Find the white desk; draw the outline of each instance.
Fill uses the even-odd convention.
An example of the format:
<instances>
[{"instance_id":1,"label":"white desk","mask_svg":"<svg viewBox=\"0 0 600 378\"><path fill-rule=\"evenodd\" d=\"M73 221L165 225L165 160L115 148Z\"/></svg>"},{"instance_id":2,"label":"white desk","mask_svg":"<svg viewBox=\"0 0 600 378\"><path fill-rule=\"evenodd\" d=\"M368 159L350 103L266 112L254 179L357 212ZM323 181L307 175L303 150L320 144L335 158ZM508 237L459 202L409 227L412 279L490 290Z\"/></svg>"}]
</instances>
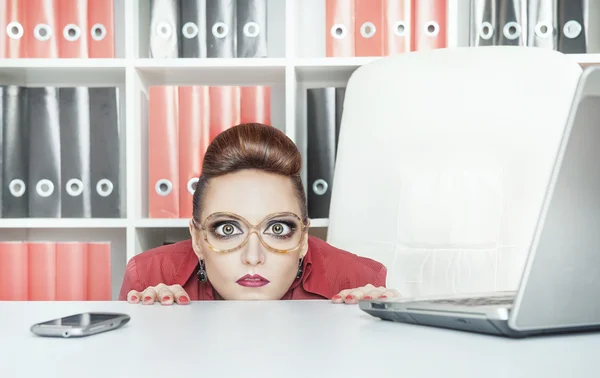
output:
<instances>
[{"instance_id":1,"label":"white desk","mask_svg":"<svg viewBox=\"0 0 600 378\"><path fill-rule=\"evenodd\" d=\"M54 303L0 302L0 378L38 377L117 378L154 377L297 378L346 377L377 378L509 377L582 378L599 376L598 353L600 349L600 334L536 338L517 340L380 321L360 311L357 306L332 304L325 301L298 301L228 302L195 302L187 306L153 306L131 305L122 302ZM28 331L31 324L83 311L110 311L130 313L131 322L121 329L85 338L58 339L37 337Z\"/></svg>"}]
</instances>

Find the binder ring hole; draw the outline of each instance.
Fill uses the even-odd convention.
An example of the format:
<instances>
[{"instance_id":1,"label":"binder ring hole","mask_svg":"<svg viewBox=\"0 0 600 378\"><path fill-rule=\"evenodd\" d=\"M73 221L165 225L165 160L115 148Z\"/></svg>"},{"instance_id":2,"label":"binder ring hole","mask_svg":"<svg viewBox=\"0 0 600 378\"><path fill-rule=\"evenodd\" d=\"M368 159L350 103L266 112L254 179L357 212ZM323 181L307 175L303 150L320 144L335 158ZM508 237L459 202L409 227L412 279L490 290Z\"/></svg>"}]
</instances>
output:
<instances>
[{"instance_id":1,"label":"binder ring hole","mask_svg":"<svg viewBox=\"0 0 600 378\"><path fill-rule=\"evenodd\" d=\"M318 195L323 195L327 192L328 188L328 184L325 180L321 179L318 179L313 183L312 188L314 193Z\"/></svg>"},{"instance_id":2,"label":"binder ring hole","mask_svg":"<svg viewBox=\"0 0 600 378\"><path fill-rule=\"evenodd\" d=\"M427 22L425 26L425 34L430 37L434 37L438 35L439 33L439 26L437 22L431 21L429 22Z\"/></svg>"},{"instance_id":3,"label":"binder ring hole","mask_svg":"<svg viewBox=\"0 0 600 378\"><path fill-rule=\"evenodd\" d=\"M189 23L184 24L182 28L182 33L185 38L190 39L194 38L198 35L199 31L198 27L195 23L191 22L187 22Z\"/></svg>"},{"instance_id":4,"label":"binder ring hole","mask_svg":"<svg viewBox=\"0 0 600 378\"><path fill-rule=\"evenodd\" d=\"M258 36L260 31L260 29L259 25L255 22L249 22L245 24L243 28L243 32L246 37L254 38Z\"/></svg>"},{"instance_id":5,"label":"binder ring hole","mask_svg":"<svg viewBox=\"0 0 600 378\"><path fill-rule=\"evenodd\" d=\"M161 38L167 39L171 36L172 32L172 30L171 25L166 22L159 22L157 26L157 32L158 36L163 37Z\"/></svg>"},{"instance_id":6,"label":"binder ring hole","mask_svg":"<svg viewBox=\"0 0 600 378\"><path fill-rule=\"evenodd\" d=\"M71 179L67 181L65 190L70 196L75 197L81 195L83 191L84 187L83 183L81 180L77 179Z\"/></svg>"},{"instance_id":7,"label":"binder ring hole","mask_svg":"<svg viewBox=\"0 0 600 378\"><path fill-rule=\"evenodd\" d=\"M212 29L212 33L214 37L219 38L219 39L224 38L228 35L229 29L229 28L226 23L220 22L218 22L213 25Z\"/></svg>"},{"instance_id":8,"label":"binder ring hole","mask_svg":"<svg viewBox=\"0 0 600 378\"><path fill-rule=\"evenodd\" d=\"M549 25L545 23L537 23L535 27L535 33L537 37L542 38L549 38L552 32L552 26Z\"/></svg>"},{"instance_id":9,"label":"binder ring hole","mask_svg":"<svg viewBox=\"0 0 600 378\"><path fill-rule=\"evenodd\" d=\"M483 22L480 26L479 31L479 35L481 39L487 40L491 39L494 33L494 29L492 24L489 22Z\"/></svg>"},{"instance_id":10,"label":"binder ring hole","mask_svg":"<svg viewBox=\"0 0 600 378\"><path fill-rule=\"evenodd\" d=\"M41 197L48 197L53 194L54 189L54 185L50 180L46 179L41 179L36 185L36 193Z\"/></svg>"},{"instance_id":11,"label":"binder ring hole","mask_svg":"<svg viewBox=\"0 0 600 378\"><path fill-rule=\"evenodd\" d=\"M170 194L172 190L172 182L166 179L161 179L156 182L155 189L156 193L161 196L166 196Z\"/></svg>"},{"instance_id":12,"label":"binder ring hole","mask_svg":"<svg viewBox=\"0 0 600 378\"><path fill-rule=\"evenodd\" d=\"M96 186L96 190L99 195L103 197L107 197L112 193L114 188L113 184L110 180L106 179L103 179L99 180Z\"/></svg>"},{"instance_id":13,"label":"binder ring hole","mask_svg":"<svg viewBox=\"0 0 600 378\"><path fill-rule=\"evenodd\" d=\"M566 38L573 39L578 37L579 36L583 29L580 23L574 20L569 20L571 21L566 22L563 28L563 32Z\"/></svg>"},{"instance_id":14,"label":"binder ring hole","mask_svg":"<svg viewBox=\"0 0 600 378\"><path fill-rule=\"evenodd\" d=\"M81 31L79 27L77 25L71 24L67 24L63 30L63 35L66 40L71 41L75 41L79 39L81 35Z\"/></svg>"},{"instance_id":15,"label":"binder ring hole","mask_svg":"<svg viewBox=\"0 0 600 378\"><path fill-rule=\"evenodd\" d=\"M199 179L197 178L193 178L189 180L187 184L187 189L190 194L193 195L196 189Z\"/></svg>"},{"instance_id":16,"label":"binder ring hole","mask_svg":"<svg viewBox=\"0 0 600 378\"><path fill-rule=\"evenodd\" d=\"M342 39L346 37L347 33L347 29L345 25L341 24L336 24L334 25L333 25L330 31L331 36L336 39Z\"/></svg>"},{"instance_id":17,"label":"binder ring hole","mask_svg":"<svg viewBox=\"0 0 600 378\"><path fill-rule=\"evenodd\" d=\"M400 21L396 22L394 29L395 34L400 37L405 36L406 30L406 26L404 22L405 21Z\"/></svg>"},{"instance_id":18,"label":"binder ring hole","mask_svg":"<svg viewBox=\"0 0 600 378\"><path fill-rule=\"evenodd\" d=\"M506 38L510 40L514 40L520 37L521 33L521 25L515 22L509 22L504 26L503 31L503 33Z\"/></svg>"},{"instance_id":19,"label":"binder ring hole","mask_svg":"<svg viewBox=\"0 0 600 378\"><path fill-rule=\"evenodd\" d=\"M23 27L19 22L11 22L6 26L6 31L9 37L13 39L20 39L23 35L24 32Z\"/></svg>"},{"instance_id":20,"label":"binder ring hole","mask_svg":"<svg viewBox=\"0 0 600 378\"><path fill-rule=\"evenodd\" d=\"M105 26L102 24L94 24L91 29L91 36L95 41L99 41L105 38L105 37L107 33Z\"/></svg>"},{"instance_id":21,"label":"binder ring hole","mask_svg":"<svg viewBox=\"0 0 600 378\"><path fill-rule=\"evenodd\" d=\"M370 22L366 22L361 25L360 32L362 36L363 37L369 39L367 38L371 38L375 35L376 31L376 28L374 24Z\"/></svg>"},{"instance_id":22,"label":"binder ring hole","mask_svg":"<svg viewBox=\"0 0 600 378\"><path fill-rule=\"evenodd\" d=\"M52 31L49 25L45 24L39 24L35 26L34 30L34 34L35 38L41 41L46 41L50 39L52 34Z\"/></svg>"},{"instance_id":23,"label":"binder ring hole","mask_svg":"<svg viewBox=\"0 0 600 378\"><path fill-rule=\"evenodd\" d=\"M20 197L24 195L26 190L26 185L24 181L20 179L14 179L10 182L9 187L9 191L13 197Z\"/></svg>"}]
</instances>

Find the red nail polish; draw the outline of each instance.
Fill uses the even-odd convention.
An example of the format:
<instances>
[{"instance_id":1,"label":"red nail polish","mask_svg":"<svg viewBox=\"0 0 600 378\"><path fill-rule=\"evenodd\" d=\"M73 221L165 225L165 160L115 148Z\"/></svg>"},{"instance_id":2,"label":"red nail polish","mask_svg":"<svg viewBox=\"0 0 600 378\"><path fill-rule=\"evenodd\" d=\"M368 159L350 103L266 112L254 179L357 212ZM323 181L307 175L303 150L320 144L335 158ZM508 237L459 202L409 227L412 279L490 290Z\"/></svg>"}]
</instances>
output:
<instances>
[{"instance_id":1,"label":"red nail polish","mask_svg":"<svg viewBox=\"0 0 600 378\"><path fill-rule=\"evenodd\" d=\"M370 296L365 296L364 298L365 300L372 299L372 297Z\"/></svg>"},{"instance_id":2,"label":"red nail polish","mask_svg":"<svg viewBox=\"0 0 600 378\"><path fill-rule=\"evenodd\" d=\"M184 303L188 303L189 301L187 297L183 296L179 297L179 302Z\"/></svg>"},{"instance_id":3,"label":"red nail polish","mask_svg":"<svg viewBox=\"0 0 600 378\"><path fill-rule=\"evenodd\" d=\"M151 301L152 299L153 298L149 296L145 296L147 297L144 297L144 301Z\"/></svg>"},{"instance_id":4,"label":"red nail polish","mask_svg":"<svg viewBox=\"0 0 600 378\"><path fill-rule=\"evenodd\" d=\"M136 296L132 296L131 299L133 301L137 301L138 299L138 297Z\"/></svg>"},{"instance_id":5,"label":"red nail polish","mask_svg":"<svg viewBox=\"0 0 600 378\"><path fill-rule=\"evenodd\" d=\"M168 296L166 296L162 298L162 301L165 302L170 300L170 297Z\"/></svg>"},{"instance_id":6,"label":"red nail polish","mask_svg":"<svg viewBox=\"0 0 600 378\"><path fill-rule=\"evenodd\" d=\"M354 296L352 295L347 295L346 298L346 300L350 300L354 299Z\"/></svg>"},{"instance_id":7,"label":"red nail polish","mask_svg":"<svg viewBox=\"0 0 600 378\"><path fill-rule=\"evenodd\" d=\"M339 295L335 295L331 298L334 299L341 299L341 296Z\"/></svg>"},{"instance_id":8,"label":"red nail polish","mask_svg":"<svg viewBox=\"0 0 600 378\"><path fill-rule=\"evenodd\" d=\"M387 298L387 296L386 295L382 295L382 296L379 297L381 298Z\"/></svg>"}]
</instances>

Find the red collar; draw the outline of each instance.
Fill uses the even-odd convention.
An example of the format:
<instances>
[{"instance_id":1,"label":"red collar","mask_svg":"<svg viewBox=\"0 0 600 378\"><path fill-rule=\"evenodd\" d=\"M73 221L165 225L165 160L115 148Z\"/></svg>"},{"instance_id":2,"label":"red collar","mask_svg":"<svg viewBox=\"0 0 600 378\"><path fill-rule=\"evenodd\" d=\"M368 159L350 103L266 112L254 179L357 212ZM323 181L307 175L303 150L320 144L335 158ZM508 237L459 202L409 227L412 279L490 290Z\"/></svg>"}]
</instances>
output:
<instances>
[{"instance_id":1,"label":"red collar","mask_svg":"<svg viewBox=\"0 0 600 378\"><path fill-rule=\"evenodd\" d=\"M322 247L325 242L309 235L308 238L308 249L303 261L303 273L301 278L294 281L286 296L292 291L301 285L305 291L327 298L331 298L332 294L330 286L325 274L325 267L322 254ZM198 259L193 250L191 240L187 240L184 244L187 252L177 272L173 272L173 279L170 281L183 286L193 277L194 280L198 269ZM213 299L212 287L208 281L207 283L201 285L200 299Z\"/></svg>"}]
</instances>

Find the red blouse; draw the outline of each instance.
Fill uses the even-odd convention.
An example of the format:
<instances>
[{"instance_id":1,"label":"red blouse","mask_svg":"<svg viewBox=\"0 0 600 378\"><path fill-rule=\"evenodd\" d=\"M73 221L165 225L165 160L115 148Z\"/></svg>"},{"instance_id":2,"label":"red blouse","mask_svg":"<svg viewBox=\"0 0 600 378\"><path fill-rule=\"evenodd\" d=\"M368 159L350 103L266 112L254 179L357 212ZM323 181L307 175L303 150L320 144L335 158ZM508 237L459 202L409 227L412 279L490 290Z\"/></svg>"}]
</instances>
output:
<instances>
[{"instance_id":1,"label":"red blouse","mask_svg":"<svg viewBox=\"0 0 600 378\"><path fill-rule=\"evenodd\" d=\"M383 265L371 259L358 256L334 247L322 240L315 237L309 236L308 251L303 261L303 274L300 279L296 279L282 299L286 300L313 299L330 299L342 290L360 287L370 284L377 286L385 286L387 270ZM193 250L191 240L186 240L174 244L158 247L147 251L133 257L127 264L124 278L120 292L119 300L126 300L128 292L132 290L142 291L149 286L155 286L160 283L171 285L180 284L188 294L191 300L212 300L216 298L210 282L201 283L198 279L196 274L199 266L198 259Z\"/></svg>"}]
</instances>

